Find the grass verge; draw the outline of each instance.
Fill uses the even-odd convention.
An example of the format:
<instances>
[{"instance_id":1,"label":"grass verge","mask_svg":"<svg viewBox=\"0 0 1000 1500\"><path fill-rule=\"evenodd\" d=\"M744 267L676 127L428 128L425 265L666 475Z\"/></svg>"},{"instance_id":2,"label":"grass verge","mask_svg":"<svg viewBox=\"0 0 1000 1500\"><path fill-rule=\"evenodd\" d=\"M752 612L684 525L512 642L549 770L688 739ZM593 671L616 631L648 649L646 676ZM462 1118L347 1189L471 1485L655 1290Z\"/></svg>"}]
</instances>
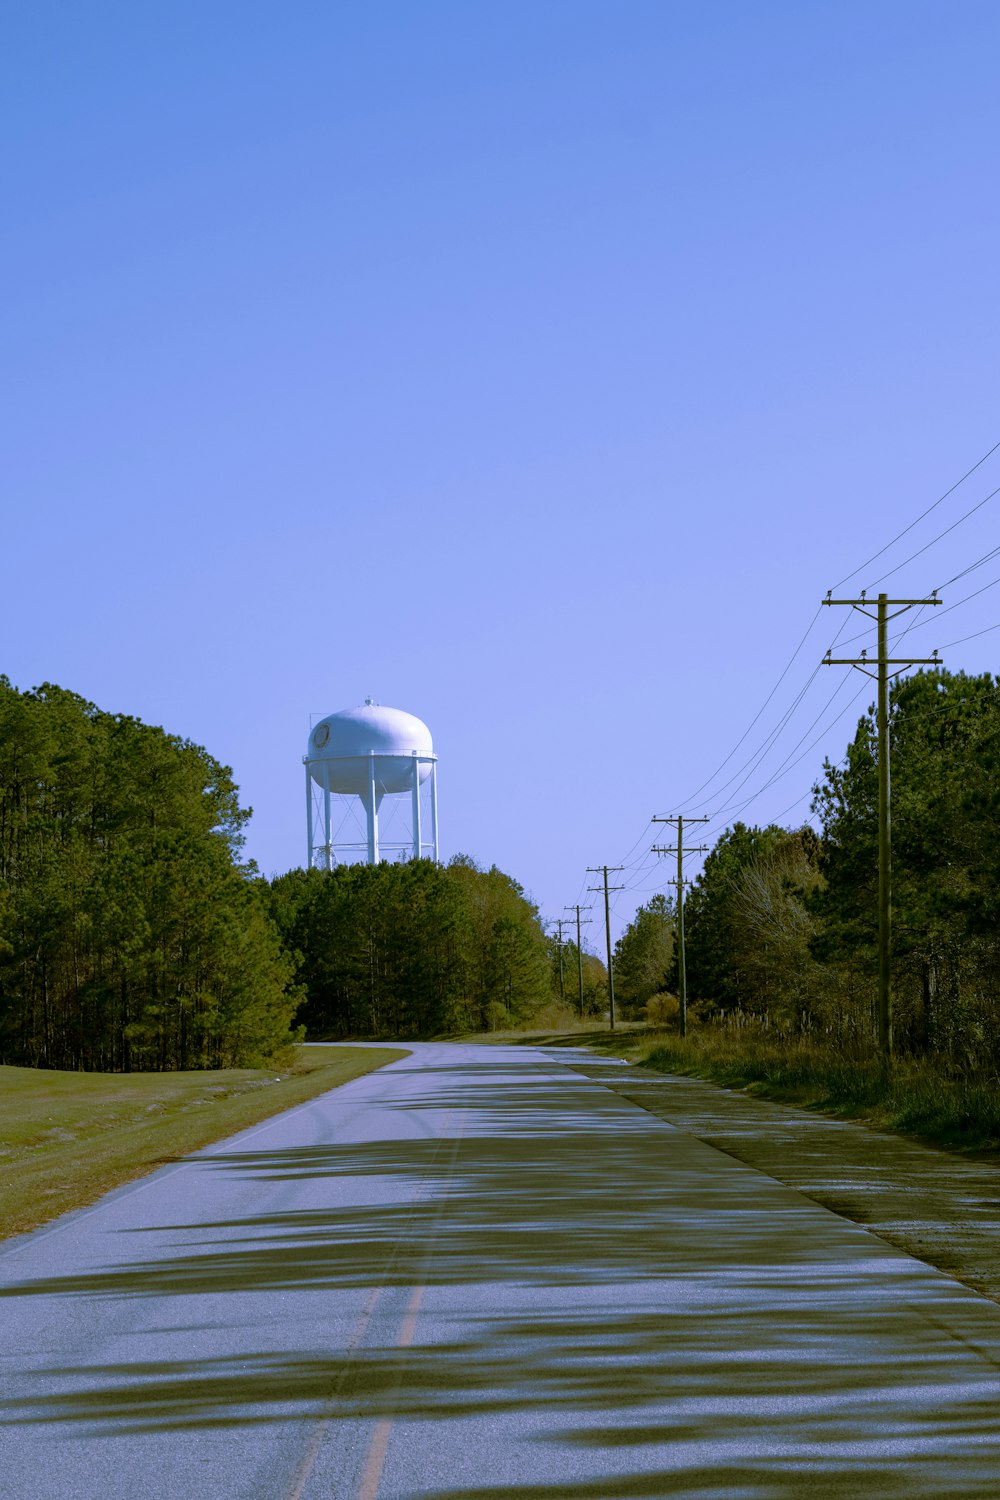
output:
<instances>
[{"instance_id":1,"label":"grass verge","mask_svg":"<svg viewBox=\"0 0 1000 1500\"><path fill-rule=\"evenodd\" d=\"M1000 1080L994 1075L969 1075L935 1060L899 1058L885 1071L876 1057L841 1055L806 1041L777 1042L766 1034L749 1030L727 1031L706 1028L683 1039L667 1034L629 1039L630 1045L620 1048L635 1061L657 1070L695 1077L778 1101L914 1135L945 1146L995 1150L1000 1144Z\"/></svg>"},{"instance_id":2,"label":"grass verge","mask_svg":"<svg viewBox=\"0 0 1000 1500\"><path fill-rule=\"evenodd\" d=\"M296 1049L291 1065L280 1070L239 1070L117 1074L76 1073L3 1066L0 1076L0 1238L32 1229L68 1210L84 1206L111 1189L408 1054L406 1049L305 1046Z\"/></svg>"},{"instance_id":3,"label":"grass verge","mask_svg":"<svg viewBox=\"0 0 1000 1500\"><path fill-rule=\"evenodd\" d=\"M951 1068L943 1060L896 1058L887 1072L875 1055L845 1055L807 1041L777 1040L774 1034L748 1027L727 1030L706 1025L682 1039L674 1033L654 1031L642 1022L619 1022L614 1031L592 1018L587 1022L550 1030L499 1032L462 1040L549 1046L584 1046L597 1054L618 1057L662 1072L694 1077L725 1087L833 1116L896 1131L947 1147L995 1152L1000 1148L1000 1076Z\"/></svg>"},{"instance_id":4,"label":"grass verge","mask_svg":"<svg viewBox=\"0 0 1000 1500\"><path fill-rule=\"evenodd\" d=\"M610 1030L607 1019L591 1014L581 1018L576 1012L558 1004L551 1004L533 1016L529 1027L477 1033L461 1033L445 1038L457 1042L498 1045L530 1045L601 1046L607 1042L613 1052L617 1041L637 1033L644 1039L650 1034L647 1021L618 1021L614 1031Z\"/></svg>"}]
</instances>

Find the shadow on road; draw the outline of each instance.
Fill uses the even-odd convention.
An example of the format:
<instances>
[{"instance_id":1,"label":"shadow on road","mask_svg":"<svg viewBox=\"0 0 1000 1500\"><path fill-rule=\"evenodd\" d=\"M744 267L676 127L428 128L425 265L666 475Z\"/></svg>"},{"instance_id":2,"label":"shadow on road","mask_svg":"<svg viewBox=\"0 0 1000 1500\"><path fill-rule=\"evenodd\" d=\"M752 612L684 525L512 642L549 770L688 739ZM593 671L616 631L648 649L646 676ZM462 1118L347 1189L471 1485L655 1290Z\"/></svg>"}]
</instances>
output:
<instances>
[{"instance_id":1,"label":"shadow on road","mask_svg":"<svg viewBox=\"0 0 1000 1500\"><path fill-rule=\"evenodd\" d=\"M0 1296L130 1299L351 1289L465 1288L434 1314L429 1299L414 1346L401 1352L387 1327L347 1356L324 1351L322 1327L308 1356L263 1347L247 1357L66 1367L46 1374L63 1388L3 1402L7 1423L70 1424L104 1435L228 1428L330 1417L413 1421L515 1416L529 1444L558 1444L582 1456L567 1482L421 1489L427 1500L582 1500L586 1497L673 1496L801 1500L801 1496L995 1496L1000 1424L994 1352L1000 1347L1000 1315L917 1262L895 1257L857 1228L606 1094L550 1075L505 1057L496 1086L485 1063L472 1084L467 1067L422 1069L397 1107L452 1113L452 1136L392 1140L393 1097L385 1097L385 1139L367 1143L200 1154L197 1169L228 1179L310 1185L310 1207L145 1230L150 1255L119 1267L0 1288ZM588 1455L615 1455L611 1474L591 1479Z\"/></svg>"}]
</instances>

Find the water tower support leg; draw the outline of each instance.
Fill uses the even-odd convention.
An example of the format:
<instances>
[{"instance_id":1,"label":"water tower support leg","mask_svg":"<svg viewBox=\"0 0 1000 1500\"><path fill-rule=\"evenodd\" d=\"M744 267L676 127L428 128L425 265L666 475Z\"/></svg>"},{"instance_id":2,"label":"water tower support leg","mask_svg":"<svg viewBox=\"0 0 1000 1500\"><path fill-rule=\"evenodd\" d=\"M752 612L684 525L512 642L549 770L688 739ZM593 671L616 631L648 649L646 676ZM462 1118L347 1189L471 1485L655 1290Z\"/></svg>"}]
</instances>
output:
<instances>
[{"instance_id":1,"label":"water tower support leg","mask_svg":"<svg viewBox=\"0 0 1000 1500\"><path fill-rule=\"evenodd\" d=\"M307 868L312 869L314 851L313 807L312 792L312 780L309 765L305 764L306 790L307 834Z\"/></svg>"},{"instance_id":2,"label":"water tower support leg","mask_svg":"<svg viewBox=\"0 0 1000 1500\"><path fill-rule=\"evenodd\" d=\"M376 784L375 757L373 752L369 752L368 794L367 801L368 827L368 864L377 864L379 860L378 819L376 797Z\"/></svg>"},{"instance_id":3,"label":"water tower support leg","mask_svg":"<svg viewBox=\"0 0 1000 1500\"><path fill-rule=\"evenodd\" d=\"M324 787L324 829L325 867L328 872L332 869L332 845L331 822L331 795L329 787Z\"/></svg>"},{"instance_id":4,"label":"water tower support leg","mask_svg":"<svg viewBox=\"0 0 1000 1500\"><path fill-rule=\"evenodd\" d=\"M421 805L420 794L420 761L418 756L414 754L413 763L412 820L413 852L413 859L420 859L422 855Z\"/></svg>"},{"instance_id":5,"label":"water tower support leg","mask_svg":"<svg viewBox=\"0 0 1000 1500\"><path fill-rule=\"evenodd\" d=\"M433 859L435 863L439 862L438 812L437 793L436 760L431 762L431 813L432 825Z\"/></svg>"}]
</instances>

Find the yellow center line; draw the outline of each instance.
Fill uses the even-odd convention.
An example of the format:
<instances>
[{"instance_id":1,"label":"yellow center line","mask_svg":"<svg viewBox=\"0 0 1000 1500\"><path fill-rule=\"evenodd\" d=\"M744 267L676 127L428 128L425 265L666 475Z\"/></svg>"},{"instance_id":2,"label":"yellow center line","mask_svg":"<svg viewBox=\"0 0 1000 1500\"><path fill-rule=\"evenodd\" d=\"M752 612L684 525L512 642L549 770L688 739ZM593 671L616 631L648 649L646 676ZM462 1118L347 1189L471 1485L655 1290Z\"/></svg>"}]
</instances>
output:
<instances>
[{"instance_id":1,"label":"yellow center line","mask_svg":"<svg viewBox=\"0 0 1000 1500\"><path fill-rule=\"evenodd\" d=\"M378 1424L375 1430L357 1497L357 1500L376 1500L394 1419L385 1417ZM412 1343L420 1307L426 1288L423 1284L412 1289L396 1347L408 1348ZM397 1379L396 1392L399 1383Z\"/></svg>"},{"instance_id":2,"label":"yellow center line","mask_svg":"<svg viewBox=\"0 0 1000 1500\"><path fill-rule=\"evenodd\" d=\"M327 1401L332 1404L340 1395L350 1368L350 1356L360 1343L366 1331L378 1301L385 1289L382 1285L371 1290L356 1324L345 1347L346 1358L339 1378ZM321 1446L332 1419L328 1416L316 1424L310 1446L300 1466L286 1500L300 1500L306 1483L314 1467Z\"/></svg>"},{"instance_id":3,"label":"yellow center line","mask_svg":"<svg viewBox=\"0 0 1000 1500\"><path fill-rule=\"evenodd\" d=\"M336 1415L335 1409L352 1368L352 1356L363 1340L378 1303L386 1289L386 1281L372 1288L344 1349L344 1362L339 1376L325 1403L328 1414L317 1421L308 1449L296 1472L285 1500L300 1500L317 1460L324 1439ZM424 1288L420 1286L413 1291L404 1318L398 1346L405 1347L412 1341L418 1311ZM430 1190L433 1163L428 1168L410 1206L410 1215L414 1214ZM454 1110L447 1116L435 1154L435 1162L446 1147L448 1130L454 1116ZM385 1267L383 1274L386 1278L401 1258L404 1236L400 1236L395 1253ZM462 1129L461 1124L454 1140L445 1180L452 1172ZM379 1424L386 1427L382 1456L388 1440L389 1423ZM381 1462L374 1476L376 1490L381 1473ZM373 1467L370 1453L364 1474ZM441 1214L439 1209L432 1236L436 1235L436 1227ZM375 1436L377 1441L380 1432L377 1428Z\"/></svg>"},{"instance_id":4,"label":"yellow center line","mask_svg":"<svg viewBox=\"0 0 1000 1500\"><path fill-rule=\"evenodd\" d=\"M386 1417L379 1421L374 1432L356 1500L376 1500L387 1454L388 1445L395 1417ZM430 1263L439 1234L445 1205L450 1193L451 1181L464 1128L464 1113L454 1139L443 1191L439 1199L437 1213L425 1245L422 1268L425 1272ZM420 1309L426 1290L426 1279L422 1280L412 1289L395 1347L402 1350L410 1347L413 1341ZM402 1367L400 1363L390 1396L393 1400L398 1394L402 1379Z\"/></svg>"}]
</instances>

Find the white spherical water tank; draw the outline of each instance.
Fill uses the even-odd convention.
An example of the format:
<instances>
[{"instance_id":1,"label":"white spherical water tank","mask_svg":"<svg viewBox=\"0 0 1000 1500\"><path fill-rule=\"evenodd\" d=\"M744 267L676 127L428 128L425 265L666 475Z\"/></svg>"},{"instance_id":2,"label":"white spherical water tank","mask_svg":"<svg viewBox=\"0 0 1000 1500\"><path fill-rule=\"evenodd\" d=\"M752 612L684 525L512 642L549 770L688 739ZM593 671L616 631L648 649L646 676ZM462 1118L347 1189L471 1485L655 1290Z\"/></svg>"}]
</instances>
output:
<instances>
[{"instance_id":1,"label":"white spherical water tank","mask_svg":"<svg viewBox=\"0 0 1000 1500\"><path fill-rule=\"evenodd\" d=\"M312 776L319 786L336 794L351 794L366 798L370 788L370 756L375 756L376 795L401 793L413 789L414 757L433 757L433 746L429 728L413 714L367 701L364 705L328 715L315 725L310 734L306 759ZM423 759L416 762L420 782L425 782L431 771L431 759Z\"/></svg>"},{"instance_id":2,"label":"white spherical water tank","mask_svg":"<svg viewBox=\"0 0 1000 1500\"><path fill-rule=\"evenodd\" d=\"M318 860L328 870L343 860L366 858L370 864L387 858L438 858L436 760L429 728L415 715L366 700L363 705L324 716L311 730L305 756L308 847L309 867ZM359 800L364 810L364 833L361 843L340 831L358 818L349 800L334 819L332 803L338 798ZM388 842L380 834L379 808L386 796L394 800L388 823ZM423 807L422 787L427 784L430 807ZM404 838L399 837L408 815L409 827Z\"/></svg>"}]
</instances>

